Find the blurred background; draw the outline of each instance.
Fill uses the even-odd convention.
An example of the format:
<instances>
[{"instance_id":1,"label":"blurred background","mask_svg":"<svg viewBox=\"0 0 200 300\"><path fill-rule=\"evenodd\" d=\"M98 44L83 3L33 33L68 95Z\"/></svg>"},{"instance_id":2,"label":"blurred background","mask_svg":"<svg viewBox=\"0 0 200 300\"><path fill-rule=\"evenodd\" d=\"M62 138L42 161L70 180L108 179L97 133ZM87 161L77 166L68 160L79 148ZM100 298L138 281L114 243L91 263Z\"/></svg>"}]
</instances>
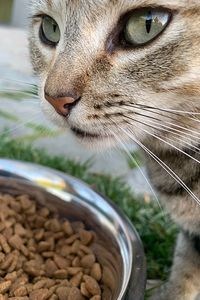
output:
<instances>
[{"instance_id":1,"label":"blurred background","mask_svg":"<svg viewBox=\"0 0 200 300\"><path fill-rule=\"evenodd\" d=\"M0 23L17 27L20 27L25 28L27 24L27 17L28 13L27 0L0 0Z\"/></svg>"}]
</instances>

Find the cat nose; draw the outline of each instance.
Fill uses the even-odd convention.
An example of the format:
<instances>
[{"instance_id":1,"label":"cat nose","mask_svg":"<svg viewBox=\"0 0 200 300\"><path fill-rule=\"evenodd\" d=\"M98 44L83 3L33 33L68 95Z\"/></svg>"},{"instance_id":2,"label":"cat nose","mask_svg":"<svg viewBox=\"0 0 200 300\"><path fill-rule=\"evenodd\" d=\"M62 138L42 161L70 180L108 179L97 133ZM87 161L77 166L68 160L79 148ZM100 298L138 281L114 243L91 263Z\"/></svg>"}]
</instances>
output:
<instances>
[{"instance_id":1,"label":"cat nose","mask_svg":"<svg viewBox=\"0 0 200 300\"><path fill-rule=\"evenodd\" d=\"M53 106L57 113L63 116L65 116L69 115L70 112L73 107L80 101L81 97L77 98L70 95L65 96L53 97L45 93L45 97L48 102Z\"/></svg>"}]
</instances>

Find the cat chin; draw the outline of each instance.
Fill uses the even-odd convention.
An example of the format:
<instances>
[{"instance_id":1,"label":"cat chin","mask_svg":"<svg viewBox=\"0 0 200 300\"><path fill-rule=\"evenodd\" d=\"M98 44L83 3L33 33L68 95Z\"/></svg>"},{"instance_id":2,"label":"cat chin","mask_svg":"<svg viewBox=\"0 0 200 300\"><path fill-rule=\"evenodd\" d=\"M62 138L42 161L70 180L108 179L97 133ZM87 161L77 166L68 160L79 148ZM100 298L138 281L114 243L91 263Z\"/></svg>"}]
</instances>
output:
<instances>
[{"instance_id":1,"label":"cat chin","mask_svg":"<svg viewBox=\"0 0 200 300\"><path fill-rule=\"evenodd\" d=\"M71 127L71 131L79 143L80 143L86 148L95 152L101 152L107 149L115 147L116 145L117 144L115 138L110 135L104 136L100 135L94 136L90 136L86 134L85 136L83 135L81 135L77 134Z\"/></svg>"}]
</instances>

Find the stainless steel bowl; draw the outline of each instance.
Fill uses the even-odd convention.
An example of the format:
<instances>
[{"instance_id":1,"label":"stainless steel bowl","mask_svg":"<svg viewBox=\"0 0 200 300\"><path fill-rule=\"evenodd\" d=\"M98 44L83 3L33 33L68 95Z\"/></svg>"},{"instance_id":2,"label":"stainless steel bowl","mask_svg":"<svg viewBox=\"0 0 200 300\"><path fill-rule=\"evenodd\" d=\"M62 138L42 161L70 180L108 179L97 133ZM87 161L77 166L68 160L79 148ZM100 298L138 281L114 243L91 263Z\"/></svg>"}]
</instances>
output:
<instances>
[{"instance_id":1,"label":"stainless steel bowl","mask_svg":"<svg viewBox=\"0 0 200 300\"><path fill-rule=\"evenodd\" d=\"M60 217L66 217L71 220L83 221L88 228L92 228L97 234L98 238L98 244L96 243L94 247L98 259L111 270L113 275L112 282L112 300L143 300L144 296L146 271L144 254L142 245L139 236L129 221L119 210L115 205L95 192L88 186L74 178L57 171L37 165L17 161L5 160L0 160L0 192L8 192L13 194L26 193L30 194L40 203L48 207L60 215Z\"/></svg>"}]
</instances>

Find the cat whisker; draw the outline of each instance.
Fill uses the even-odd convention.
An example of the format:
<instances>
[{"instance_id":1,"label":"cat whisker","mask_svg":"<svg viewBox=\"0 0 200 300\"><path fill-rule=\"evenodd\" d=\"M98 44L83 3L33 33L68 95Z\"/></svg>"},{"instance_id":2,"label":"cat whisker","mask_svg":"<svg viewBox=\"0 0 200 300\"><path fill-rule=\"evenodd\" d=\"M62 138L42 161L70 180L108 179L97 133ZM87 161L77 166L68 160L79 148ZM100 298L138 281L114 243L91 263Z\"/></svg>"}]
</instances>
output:
<instances>
[{"instance_id":1,"label":"cat whisker","mask_svg":"<svg viewBox=\"0 0 200 300\"><path fill-rule=\"evenodd\" d=\"M155 114L160 116L161 113L160 110L156 110L156 109L153 110L146 107L142 107L142 108L131 104L126 104L123 106L127 106L132 108L137 109L144 111L150 112L151 114ZM166 118L172 120L176 122L177 122L177 118L170 116L172 115L166 114L161 114ZM198 119L194 117L194 118L188 115L187 117L187 115L183 117L186 118L196 122L200 122L200 119ZM185 125L182 120L178 120L179 124L180 122L184 127ZM179 115L177 114L176 114L177 116Z\"/></svg>"},{"instance_id":2,"label":"cat whisker","mask_svg":"<svg viewBox=\"0 0 200 300\"><path fill-rule=\"evenodd\" d=\"M174 171L165 163L155 154L143 144L136 139L133 135L134 134L129 134L125 129L118 125L117 125L124 133L125 134L139 146L155 160L170 176L179 183L190 196L195 200L198 205L200 205L200 200L189 188Z\"/></svg>"},{"instance_id":3,"label":"cat whisker","mask_svg":"<svg viewBox=\"0 0 200 300\"><path fill-rule=\"evenodd\" d=\"M156 200L157 203L161 210L163 211L163 210L157 195L156 194L150 182L144 173L142 169L137 161L137 159L133 156L135 155L132 155L126 146L125 143L122 142L120 138L116 135L114 131L110 130L109 130L111 134L122 147L127 154L128 156L136 165L141 174L147 183ZM116 123L115 126L117 125Z\"/></svg>"},{"instance_id":4,"label":"cat whisker","mask_svg":"<svg viewBox=\"0 0 200 300\"><path fill-rule=\"evenodd\" d=\"M195 161L200 164L200 161L184 151L172 144L152 133L151 133L148 131L142 128L139 129L146 133L159 140L170 146L178 151L183 154ZM145 123L142 124L148 127L149 125ZM132 121L136 121L137 123L137 120L132 119Z\"/></svg>"},{"instance_id":5,"label":"cat whisker","mask_svg":"<svg viewBox=\"0 0 200 300\"><path fill-rule=\"evenodd\" d=\"M149 119L148 121L149 123L154 125L155 126L159 125L161 127L152 127L151 125L152 128L162 130L162 131L172 133L172 134L177 136L183 138L183 133L184 135L184 139L186 135L187 136L186 138L189 142L191 139L192 138L199 139L200 141L200 136L198 136L191 134L187 132L184 132L176 128L169 126L168 126L162 123L166 123L169 124L169 122L166 122L157 118L152 117L148 115L142 114L135 112L133 113L135 114ZM199 148L197 148L191 144L186 142L186 144L187 144L192 147L197 149L198 152L199 150ZM199 133L195 131L191 130L188 131L199 135ZM187 130L187 129L181 126L180 126L183 130ZM173 122L172 124L171 122L170 125L174 126ZM156 120L160 122L156 122L153 120ZM129 116L125 116L128 118L129 118ZM131 116L130 118L132 119Z\"/></svg>"},{"instance_id":6,"label":"cat whisker","mask_svg":"<svg viewBox=\"0 0 200 300\"><path fill-rule=\"evenodd\" d=\"M184 114L189 115L187 114L192 115L200 115L200 113L199 112L191 111L178 110L172 109L159 108L151 106L148 105L148 106L140 104L134 104L136 103L132 104L139 107L144 107L154 110L159 110L159 111L171 113L176 114L181 114L186 115Z\"/></svg>"},{"instance_id":7,"label":"cat whisker","mask_svg":"<svg viewBox=\"0 0 200 300\"><path fill-rule=\"evenodd\" d=\"M17 93L19 93L23 95L27 95L32 97L33 98L39 99L37 98L39 98L38 95L31 91L26 91L18 89L4 89L6 88L2 89L0 87L0 93L14 93L12 94Z\"/></svg>"},{"instance_id":8,"label":"cat whisker","mask_svg":"<svg viewBox=\"0 0 200 300\"><path fill-rule=\"evenodd\" d=\"M20 124L12 128L7 129L3 131L3 133L10 134L17 130L22 128L26 125L31 122L36 121L40 118L40 114L39 116L37 112L37 116L36 113L33 118L29 119L29 120L24 122L20 122Z\"/></svg>"},{"instance_id":9,"label":"cat whisker","mask_svg":"<svg viewBox=\"0 0 200 300\"><path fill-rule=\"evenodd\" d=\"M17 83L17 84L30 86L35 88L36 86L36 84L34 83L27 82L19 80L12 79L8 78L0 77L0 78L2 81L11 82Z\"/></svg>"}]
</instances>

